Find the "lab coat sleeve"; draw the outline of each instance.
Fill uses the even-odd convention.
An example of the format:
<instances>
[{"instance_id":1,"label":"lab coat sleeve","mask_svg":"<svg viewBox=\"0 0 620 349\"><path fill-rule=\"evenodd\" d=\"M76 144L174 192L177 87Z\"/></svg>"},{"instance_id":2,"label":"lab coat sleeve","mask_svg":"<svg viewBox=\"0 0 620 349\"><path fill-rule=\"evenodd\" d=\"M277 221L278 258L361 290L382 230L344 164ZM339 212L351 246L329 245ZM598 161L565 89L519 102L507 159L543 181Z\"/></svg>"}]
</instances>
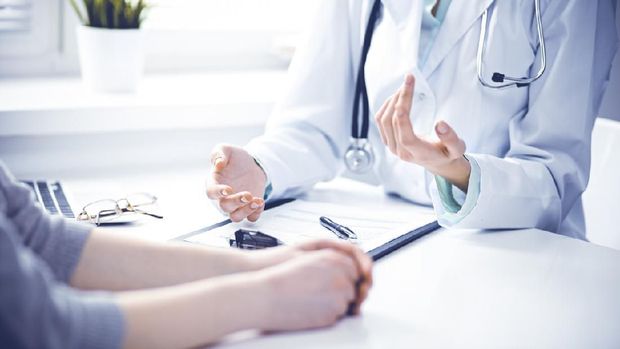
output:
<instances>
[{"instance_id":1,"label":"lab coat sleeve","mask_svg":"<svg viewBox=\"0 0 620 349\"><path fill-rule=\"evenodd\" d=\"M440 176L435 176L435 180L439 197L441 201L441 207L437 210L440 212L439 219L443 222L448 222L453 225L458 223L470 214L476 205L480 192L480 167L474 159L468 159L471 166L471 171L469 180L467 193L462 192L459 188L453 185L444 178Z\"/></svg>"},{"instance_id":2,"label":"lab coat sleeve","mask_svg":"<svg viewBox=\"0 0 620 349\"><path fill-rule=\"evenodd\" d=\"M592 127L609 75L609 68L617 46L617 36L613 20L614 12L611 0L589 1L583 0L570 2L548 1L543 11L543 21L547 46L547 70L541 79L530 86L528 111L524 116L511 120L509 127L509 150L504 158L483 154L467 154L468 158L474 160L480 169L480 191L474 206L466 216L454 221L448 219L436 187L430 190L441 225L462 228L487 229L539 228L557 233L563 220L578 201L588 182L590 162L590 144ZM559 232L569 236L573 232Z\"/></svg>"},{"instance_id":3,"label":"lab coat sleeve","mask_svg":"<svg viewBox=\"0 0 620 349\"><path fill-rule=\"evenodd\" d=\"M353 79L350 49L350 6L347 0L327 0L320 3L308 37L298 48L289 70L286 92L269 120L265 134L251 141L246 148L261 164L272 185L271 199L295 195L310 188L317 182L329 180L336 176L342 167L341 161L349 134Z\"/></svg>"}]
</instances>

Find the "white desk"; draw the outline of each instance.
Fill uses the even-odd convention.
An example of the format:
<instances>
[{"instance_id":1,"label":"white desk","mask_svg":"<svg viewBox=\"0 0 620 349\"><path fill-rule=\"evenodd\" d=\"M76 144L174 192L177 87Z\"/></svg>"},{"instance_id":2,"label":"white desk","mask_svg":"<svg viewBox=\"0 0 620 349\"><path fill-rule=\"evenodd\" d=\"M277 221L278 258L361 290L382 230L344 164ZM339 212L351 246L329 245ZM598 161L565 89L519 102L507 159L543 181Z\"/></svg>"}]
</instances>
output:
<instances>
[{"instance_id":1,"label":"white desk","mask_svg":"<svg viewBox=\"0 0 620 349\"><path fill-rule=\"evenodd\" d=\"M256 332L232 335L217 346L223 348L541 348L620 348L620 252L538 230L489 232L440 230L380 260L375 266L375 283L360 317L347 319L330 328L307 332L287 333L257 337ZM77 200L97 199L101 192L114 187L120 190L148 190L158 195L167 218L163 221L149 221L128 229L129 233L160 240L168 239L217 221L222 216L205 200L203 180L206 168L143 176L138 174L99 181L95 189L93 180L69 179ZM324 191L314 192L313 198L330 200L336 197L358 203L367 195L374 195L371 190L354 196ZM346 182L338 191L357 186ZM384 196L378 204L389 205L389 200Z\"/></svg>"}]
</instances>

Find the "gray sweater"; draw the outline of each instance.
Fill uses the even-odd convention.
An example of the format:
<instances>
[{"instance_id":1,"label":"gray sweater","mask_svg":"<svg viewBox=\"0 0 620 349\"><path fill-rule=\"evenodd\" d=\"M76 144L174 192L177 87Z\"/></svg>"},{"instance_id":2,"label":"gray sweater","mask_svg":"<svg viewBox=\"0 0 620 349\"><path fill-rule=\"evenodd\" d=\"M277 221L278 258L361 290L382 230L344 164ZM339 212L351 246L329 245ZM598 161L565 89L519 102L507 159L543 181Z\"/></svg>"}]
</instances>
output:
<instances>
[{"instance_id":1,"label":"gray sweater","mask_svg":"<svg viewBox=\"0 0 620 349\"><path fill-rule=\"evenodd\" d=\"M16 182L0 162L0 348L119 348L123 343L124 319L111 294L76 290L67 285L79 260L84 245L92 228L49 215L36 204L29 188Z\"/></svg>"}]
</instances>

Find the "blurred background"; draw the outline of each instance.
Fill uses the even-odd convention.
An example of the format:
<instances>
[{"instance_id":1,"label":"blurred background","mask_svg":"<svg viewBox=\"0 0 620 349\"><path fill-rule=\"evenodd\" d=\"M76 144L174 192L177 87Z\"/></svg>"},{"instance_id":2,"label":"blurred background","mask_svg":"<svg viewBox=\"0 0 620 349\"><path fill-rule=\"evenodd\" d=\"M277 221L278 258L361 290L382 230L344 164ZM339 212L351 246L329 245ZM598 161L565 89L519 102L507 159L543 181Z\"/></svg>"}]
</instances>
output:
<instances>
[{"instance_id":1,"label":"blurred background","mask_svg":"<svg viewBox=\"0 0 620 349\"><path fill-rule=\"evenodd\" d=\"M286 46L302 31L313 8L313 0L287 0L145 0L149 7L144 13L143 28L147 34L146 51L147 72L175 72L200 70L286 68L288 57L279 50ZM35 76L80 73L76 44L76 27L79 21L68 0L0 0L0 72L3 77Z\"/></svg>"},{"instance_id":2,"label":"blurred background","mask_svg":"<svg viewBox=\"0 0 620 349\"><path fill-rule=\"evenodd\" d=\"M150 0L141 31L144 35L145 73L136 91L129 93L114 93L95 91L84 84L80 76L79 51L76 34L79 21L69 2L64 0L0 0L0 157L19 177L38 176L44 160L47 174L62 178L87 173L126 170L137 167L158 169L167 164L204 167L208 162L210 149L217 141L241 144L261 133L272 106L282 91L286 70L298 40L303 33L316 1L308 0ZM620 120L620 57L616 57L611 81L600 112L601 117Z\"/></svg>"},{"instance_id":3,"label":"blurred background","mask_svg":"<svg viewBox=\"0 0 620 349\"><path fill-rule=\"evenodd\" d=\"M50 165L46 173L62 178L97 171L109 172L118 168L160 168L165 164L206 166L212 146L219 142L243 144L262 132L267 117L282 88L287 68L298 40L314 7L313 0L149 0L142 27L145 72L136 92L122 93L95 91L80 79L79 49L76 34L81 23L68 0L0 0L0 157L20 177L31 177L39 175L42 158Z\"/></svg>"}]
</instances>

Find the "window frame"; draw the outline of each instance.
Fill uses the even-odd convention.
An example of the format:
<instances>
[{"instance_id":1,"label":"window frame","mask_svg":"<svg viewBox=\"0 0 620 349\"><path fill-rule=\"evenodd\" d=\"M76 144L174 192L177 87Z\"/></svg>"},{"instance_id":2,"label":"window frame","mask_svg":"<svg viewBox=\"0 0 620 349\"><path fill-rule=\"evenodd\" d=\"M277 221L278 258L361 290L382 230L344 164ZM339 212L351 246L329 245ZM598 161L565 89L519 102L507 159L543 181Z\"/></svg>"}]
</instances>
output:
<instances>
[{"instance_id":1,"label":"window frame","mask_svg":"<svg viewBox=\"0 0 620 349\"><path fill-rule=\"evenodd\" d=\"M47 1L31 1L32 11L31 31L25 32L0 32L0 77L28 76L52 73L62 66L64 37L63 22L64 14L63 7L63 0L51 0Z\"/></svg>"},{"instance_id":2,"label":"window frame","mask_svg":"<svg viewBox=\"0 0 620 349\"><path fill-rule=\"evenodd\" d=\"M295 34L302 34L273 30L251 31L247 30L218 32L206 30L166 29L150 28L146 27L145 31L146 43L146 73L219 70L287 69L294 50ZM78 18L65 0L51 0L41 1L35 0L32 5L44 10L49 18L43 22L33 17L33 24L40 31L39 27L57 22L52 31L45 27L49 37L46 48L34 54L20 54L9 56L0 55L0 78L78 74L79 70L76 36L76 27L80 25ZM217 50L209 49L216 46Z\"/></svg>"}]
</instances>

